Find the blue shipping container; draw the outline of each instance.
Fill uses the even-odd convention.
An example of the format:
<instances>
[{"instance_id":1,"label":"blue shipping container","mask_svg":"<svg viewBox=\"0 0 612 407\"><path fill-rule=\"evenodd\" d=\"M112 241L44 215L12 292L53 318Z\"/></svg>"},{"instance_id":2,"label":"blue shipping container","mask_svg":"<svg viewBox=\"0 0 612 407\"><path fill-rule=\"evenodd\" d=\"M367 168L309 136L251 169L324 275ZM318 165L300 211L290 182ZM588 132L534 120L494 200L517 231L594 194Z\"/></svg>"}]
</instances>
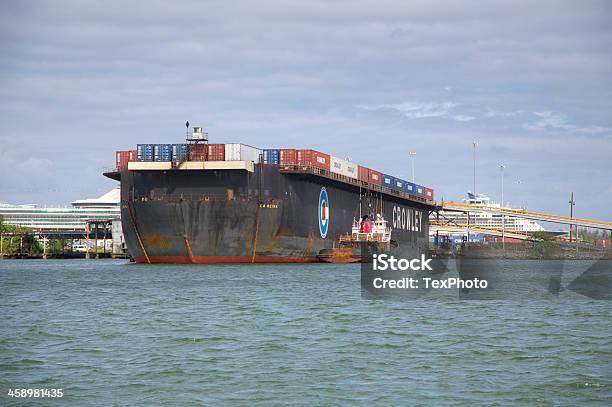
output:
<instances>
[{"instance_id":1,"label":"blue shipping container","mask_svg":"<svg viewBox=\"0 0 612 407\"><path fill-rule=\"evenodd\" d=\"M394 182L394 177L386 174L382 174L382 185L389 188L393 188Z\"/></svg>"},{"instance_id":2,"label":"blue shipping container","mask_svg":"<svg viewBox=\"0 0 612 407\"><path fill-rule=\"evenodd\" d=\"M424 191L424 187L419 185L415 185L416 189L416 191L415 195L420 197L424 197L425 193Z\"/></svg>"},{"instance_id":3,"label":"blue shipping container","mask_svg":"<svg viewBox=\"0 0 612 407\"><path fill-rule=\"evenodd\" d=\"M416 197L416 185L410 182L405 181L404 184L404 192L405 192L411 195L415 195Z\"/></svg>"},{"instance_id":4,"label":"blue shipping container","mask_svg":"<svg viewBox=\"0 0 612 407\"><path fill-rule=\"evenodd\" d=\"M137 144L137 160L140 161L153 161L154 159L154 145L152 144Z\"/></svg>"},{"instance_id":5,"label":"blue shipping container","mask_svg":"<svg viewBox=\"0 0 612 407\"><path fill-rule=\"evenodd\" d=\"M481 243L484 242L484 235L477 234L479 235L470 235L469 241L472 242L477 242Z\"/></svg>"},{"instance_id":6,"label":"blue shipping container","mask_svg":"<svg viewBox=\"0 0 612 407\"><path fill-rule=\"evenodd\" d=\"M187 144L173 144L172 147L172 161L178 162L187 160Z\"/></svg>"},{"instance_id":7,"label":"blue shipping container","mask_svg":"<svg viewBox=\"0 0 612 407\"><path fill-rule=\"evenodd\" d=\"M155 144L154 147L154 161L171 161L172 157L172 145L170 144Z\"/></svg>"},{"instance_id":8,"label":"blue shipping container","mask_svg":"<svg viewBox=\"0 0 612 407\"><path fill-rule=\"evenodd\" d=\"M406 182L398 178L394 178L394 189L396 189L400 191L404 191L404 183Z\"/></svg>"},{"instance_id":9,"label":"blue shipping container","mask_svg":"<svg viewBox=\"0 0 612 407\"><path fill-rule=\"evenodd\" d=\"M263 159L265 164L274 164L278 165L279 164L280 156L280 150L278 149L264 149L263 152Z\"/></svg>"}]
</instances>

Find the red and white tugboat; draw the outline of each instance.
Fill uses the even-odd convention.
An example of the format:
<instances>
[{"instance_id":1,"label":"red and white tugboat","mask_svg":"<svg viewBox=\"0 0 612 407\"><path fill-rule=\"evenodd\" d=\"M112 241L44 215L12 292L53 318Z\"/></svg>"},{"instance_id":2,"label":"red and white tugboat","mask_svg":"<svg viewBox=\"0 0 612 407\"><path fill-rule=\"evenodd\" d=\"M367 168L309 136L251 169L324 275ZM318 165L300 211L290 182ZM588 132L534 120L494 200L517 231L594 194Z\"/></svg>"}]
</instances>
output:
<instances>
[{"instance_id":1,"label":"red and white tugboat","mask_svg":"<svg viewBox=\"0 0 612 407\"><path fill-rule=\"evenodd\" d=\"M391 239L392 229L381 214L377 214L373 222L368 215L363 216L361 220L354 219L350 236L348 233L339 237L337 242L332 249L324 249L319 252L318 259L323 262L332 263L358 263L362 261L361 254L361 246L365 243L375 246L375 251L388 251L393 248L397 247L397 243Z\"/></svg>"}]
</instances>

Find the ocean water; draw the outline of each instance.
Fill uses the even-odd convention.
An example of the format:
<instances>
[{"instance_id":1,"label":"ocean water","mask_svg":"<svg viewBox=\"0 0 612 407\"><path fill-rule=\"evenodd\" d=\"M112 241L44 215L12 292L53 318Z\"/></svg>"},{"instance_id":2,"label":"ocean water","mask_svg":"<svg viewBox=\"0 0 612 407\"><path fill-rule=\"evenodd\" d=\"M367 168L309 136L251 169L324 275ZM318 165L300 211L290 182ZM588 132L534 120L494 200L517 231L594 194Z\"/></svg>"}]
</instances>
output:
<instances>
[{"instance_id":1,"label":"ocean water","mask_svg":"<svg viewBox=\"0 0 612 407\"><path fill-rule=\"evenodd\" d=\"M351 405L365 406L518 405L560 406L612 405L612 302L592 299L575 294L507 300L466 301L455 298L388 301L361 298L359 265L235 265L209 266L137 265L115 260L0 261L0 405L73 406L105 405L316 406ZM15 399L6 395L10 388L62 388L62 399ZM528 262L509 263L509 269L530 267Z\"/></svg>"}]
</instances>

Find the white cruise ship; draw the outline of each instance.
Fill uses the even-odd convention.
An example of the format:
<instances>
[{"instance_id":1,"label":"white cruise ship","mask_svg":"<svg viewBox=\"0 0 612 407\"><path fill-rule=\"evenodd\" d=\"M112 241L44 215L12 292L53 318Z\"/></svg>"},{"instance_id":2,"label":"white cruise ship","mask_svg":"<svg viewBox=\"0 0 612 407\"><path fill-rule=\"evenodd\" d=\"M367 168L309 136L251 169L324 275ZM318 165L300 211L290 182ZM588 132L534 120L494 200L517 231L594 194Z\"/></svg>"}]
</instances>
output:
<instances>
[{"instance_id":1,"label":"white cruise ship","mask_svg":"<svg viewBox=\"0 0 612 407\"><path fill-rule=\"evenodd\" d=\"M508 232L530 232L546 231L537 221L514 217L506 214L503 227ZM470 214L469 224L479 227L502 230L502 215L483 212L479 212ZM467 214L461 212L441 211L439 221L450 226L455 225L464 225L468 224ZM481 194L476 195L468 191L467 198L462 200L466 205L486 206L500 209L501 205L492 201L487 195ZM436 214L433 212L429 220L436 221ZM506 208L516 210L516 208Z\"/></svg>"}]
</instances>

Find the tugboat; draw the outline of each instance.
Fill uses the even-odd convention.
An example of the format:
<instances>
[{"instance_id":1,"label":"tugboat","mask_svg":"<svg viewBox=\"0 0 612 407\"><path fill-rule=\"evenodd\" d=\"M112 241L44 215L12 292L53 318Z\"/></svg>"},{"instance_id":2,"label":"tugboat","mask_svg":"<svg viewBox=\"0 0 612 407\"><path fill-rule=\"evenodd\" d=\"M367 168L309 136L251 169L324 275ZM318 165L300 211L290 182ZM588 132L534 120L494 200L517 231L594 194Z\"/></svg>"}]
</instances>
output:
<instances>
[{"instance_id":1,"label":"tugboat","mask_svg":"<svg viewBox=\"0 0 612 407\"><path fill-rule=\"evenodd\" d=\"M368 215L364 215L360 221L354 219L350 236L348 233L339 237L337 241L331 249L324 249L319 252L318 257L319 261L329 263L362 263L361 250L363 244L372 245L375 252L389 251L397 247L397 243L391 239L392 228L381 214L377 214L373 223Z\"/></svg>"}]
</instances>

